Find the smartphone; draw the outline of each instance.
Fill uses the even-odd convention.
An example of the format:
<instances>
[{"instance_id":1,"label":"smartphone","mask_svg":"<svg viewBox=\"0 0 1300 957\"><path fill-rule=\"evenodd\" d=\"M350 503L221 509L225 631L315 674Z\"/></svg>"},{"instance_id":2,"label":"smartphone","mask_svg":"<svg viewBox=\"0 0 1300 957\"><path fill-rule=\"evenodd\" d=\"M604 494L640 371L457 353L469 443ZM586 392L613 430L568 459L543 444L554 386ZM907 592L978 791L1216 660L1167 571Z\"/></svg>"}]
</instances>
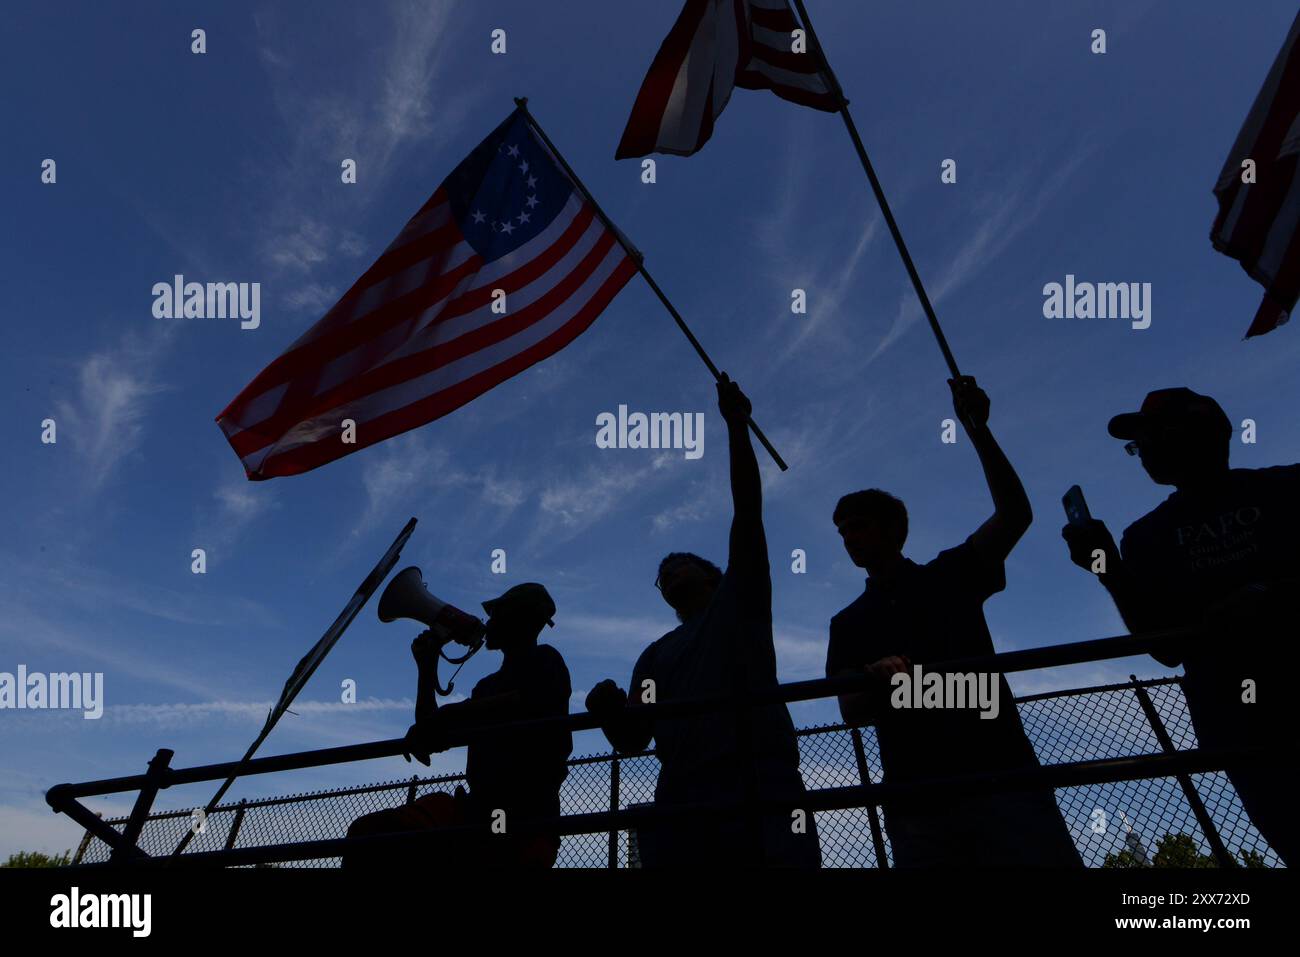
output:
<instances>
[{"instance_id":1,"label":"smartphone","mask_svg":"<svg viewBox=\"0 0 1300 957\"><path fill-rule=\"evenodd\" d=\"M1062 500L1068 522L1072 525L1082 525L1091 520L1092 517L1081 489L1077 484L1067 490Z\"/></svg>"}]
</instances>

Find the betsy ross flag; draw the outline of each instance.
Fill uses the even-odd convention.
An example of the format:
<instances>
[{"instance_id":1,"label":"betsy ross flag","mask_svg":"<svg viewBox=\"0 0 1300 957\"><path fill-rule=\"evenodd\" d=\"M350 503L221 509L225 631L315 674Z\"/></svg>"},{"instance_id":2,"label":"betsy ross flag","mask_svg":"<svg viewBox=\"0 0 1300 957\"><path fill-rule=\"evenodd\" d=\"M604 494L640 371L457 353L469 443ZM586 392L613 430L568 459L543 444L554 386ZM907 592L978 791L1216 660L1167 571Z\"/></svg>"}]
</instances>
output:
<instances>
[{"instance_id":1,"label":"betsy ross flag","mask_svg":"<svg viewBox=\"0 0 1300 957\"><path fill-rule=\"evenodd\" d=\"M1265 295L1246 337L1263 334L1286 322L1300 294L1300 175L1296 165L1300 152L1300 18L1299 14L1232 148L1214 190L1220 207L1210 235L1215 249L1239 261L1248 274L1265 287ZM1243 182L1245 160L1254 161L1254 182Z\"/></svg>"},{"instance_id":2,"label":"betsy ross flag","mask_svg":"<svg viewBox=\"0 0 1300 957\"><path fill-rule=\"evenodd\" d=\"M588 327L636 271L638 267L535 134L522 111L517 109L460 163L386 249L327 314L254 378L216 419L252 481L300 473L437 419L564 347ZM344 421L355 422L355 443L344 443Z\"/></svg>"},{"instance_id":3,"label":"betsy ross flag","mask_svg":"<svg viewBox=\"0 0 1300 957\"><path fill-rule=\"evenodd\" d=\"M641 156L655 152L690 156L704 146L712 134L714 122L725 107L735 86L747 89L768 89L785 99L832 113L840 109L841 101L823 75L821 61L804 38L804 52L796 52L794 32L799 26L787 0L689 0L651 64L616 152L616 159Z\"/></svg>"}]
</instances>

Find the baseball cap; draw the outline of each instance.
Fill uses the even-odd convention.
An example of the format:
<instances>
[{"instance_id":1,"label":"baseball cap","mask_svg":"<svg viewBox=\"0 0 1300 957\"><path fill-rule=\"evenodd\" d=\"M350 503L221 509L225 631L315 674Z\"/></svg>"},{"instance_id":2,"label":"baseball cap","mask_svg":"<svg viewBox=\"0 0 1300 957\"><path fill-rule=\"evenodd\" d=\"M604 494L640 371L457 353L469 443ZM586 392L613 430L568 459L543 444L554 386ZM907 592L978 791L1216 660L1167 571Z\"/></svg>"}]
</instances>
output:
<instances>
[{"instance_id":1,"label":"baseball cap","mask_svg":"<svg viewBox=\"0 0 1300 957\"><path fill-rule=\"evenodd\" d=\"M1121 439L1139 439L1149 434L1152 429L1170 425L1193 426L1206 433L1221 432L1230 435L1232 431L1231 423L1221 407L1213 398L1194 392L1184 386L1153 391L1147 395L1138 411L1118 415L1109 420L1108 431L1111 436Z\"/></svg>"},{"instance_id":2,"label":"baseball cap","mask_svg":"<svg viewBox=\"0 0 1300 957\"><path fill-rule=\"evenodd\" d=\"M514 611L539 619L554 627L553 617L556 611L555 603L543 585L533 582L514 585L497 598L483 601L482 606L489 617L501 611Z\"/></svg>"}]
</instances>

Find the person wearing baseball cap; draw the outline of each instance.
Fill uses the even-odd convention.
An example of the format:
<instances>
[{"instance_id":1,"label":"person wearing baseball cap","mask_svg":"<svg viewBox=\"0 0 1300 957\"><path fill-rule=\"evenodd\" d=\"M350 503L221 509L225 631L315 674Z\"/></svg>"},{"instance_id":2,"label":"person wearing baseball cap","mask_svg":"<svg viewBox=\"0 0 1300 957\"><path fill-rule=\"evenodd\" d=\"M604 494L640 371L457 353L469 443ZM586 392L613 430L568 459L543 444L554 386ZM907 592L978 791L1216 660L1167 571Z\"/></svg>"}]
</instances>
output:
<instances>
[{"instance_id":1,"label":"person wearing baseball cap","mask_svg":"<svg viewBox=\"0 0 1300 957\"><path fill-rule=\"evenodd\" d=\"M1109 421L1108 430L1113 437L1137 443L1140 453L1142 440L1158 439L1170 432L1180 432L1203 437L1206 441L1198 446L1207 458L1226 465L1228 446L1213 439L1230 440L1233 430L1228 417L1216 400L1183 387L1155 390L1147 395L1138 411L1116 415ZM1158 452L1177 449L1190 450L1193 443L1157 443L1147 450Z\"/></svg>"},{"instance_id":2,"label":"person wearing baseball cap","mask_svg":"<svg viewBox=\"0 0 1300 957\"><path fill-rule=\"evenodd\" d=\"M352 824L349 837L475 824L483 831L439 846L439 861L473 867L552 868L562 840L555 834L514 836L511 829L526 820L561 816L559 789L567 774L573 743L571 731L560 729L526 729L474 739L467 748L465 771L468 794L459 788L454 796L438 791L401 807L366 815ZM570 675L560 651L538 640L545 626L553 627L556 605L544 586L531 582L513 586L498 597L481 602L488 617L483 634L486 649L504 653L501 668L478 681L468 700L440 706L436 702L439 643L431 631L420 634L411 647L419 668L416 720L406 735L407 754L428 765L431 753L447 750L451 734L471 727L568 716L571 691ZM352 854L343 861L347 867L372 867L385 863L383 855Z\"/></svg>"},{"instance_id":3,"label":"person wearing baseball cap","mask_svg":"<svg viewBox=\"0 0 1300 957\"><path fill-rule=\"evenodd\" d=\"M503 615L520 618L554 627L553 617L556 611L555 603L543 585L529 582L514 586L497 598L483 601L482 606L489 617L489 622L494 617L501 621Z\"/></svg>"},{"instance_id":4,"label":"person wearing baseball cap","mask_svg":"<svg viewBox=\"0 0 1300 957\"><path fill-rule=\"evenodd\" d=\"M1300 464L1254 469L1233 469L1228 462L1234 428L1216 400L1180 386L1150 392L1137 411L1113 416L1107 431L1139 460L1153 483L1174 487L1172 495L1125 530L1118 548L1104 523L1091 517L1067 524L1062 532L1075 564L1098 575L1132 633L1184 628L1197 630L1176 646L1164 645L1152 655L1168 667L1184 666L1183 690L1201 749L1263 747L1268 755L1264 761L1246 762L1225 769L1252 821L1280 858L1289 865L1297 860L1297 829L1290 779L1296 752L1295 710L1290 705L1296 673L1295 625L1300 572Z\"/></svg>"}]
</instances>

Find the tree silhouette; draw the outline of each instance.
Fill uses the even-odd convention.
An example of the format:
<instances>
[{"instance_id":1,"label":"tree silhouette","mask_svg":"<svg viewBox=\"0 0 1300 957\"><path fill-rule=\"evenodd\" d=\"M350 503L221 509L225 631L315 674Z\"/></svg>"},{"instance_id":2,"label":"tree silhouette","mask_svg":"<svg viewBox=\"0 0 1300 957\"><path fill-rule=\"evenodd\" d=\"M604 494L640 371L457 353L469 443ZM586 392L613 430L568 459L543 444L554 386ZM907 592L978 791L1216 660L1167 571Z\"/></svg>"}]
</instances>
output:
<instances>
[{"instance_id":1,"label":"tree silhouette","mask_svg":"<svg viewBox=\"0 0 1300 957\"><path fill-rule=\"evenodd\" d=\"M1127 849L1114 854L1108 853L1102 863L1102 868L1161 868L1174 869L1217 868L1219 863L1211 856L1200 853L1195 840L1190 834L1181 833L1167 833L1157 841L1156 851L1149 864L1143 864L1132 851ZM1266 869L1267 865L1262 855L1256 851L1242 849L1238 853L1243 862L1243 866L1249 869Z\"/></svg>"},{"instance_id":2,"label":"tree silhouette","mask_svg":"<svg viewBox=\"0 0 1300 957\"><path fill-rule=\"evenodd\" d=\"M21 851L13 853L8 858L0 867L15 868L54 868L68 866L71 862L71 854L70 850L61 854L49 855L39 852L25 852Z\"/></svg>"}]
</instances>

